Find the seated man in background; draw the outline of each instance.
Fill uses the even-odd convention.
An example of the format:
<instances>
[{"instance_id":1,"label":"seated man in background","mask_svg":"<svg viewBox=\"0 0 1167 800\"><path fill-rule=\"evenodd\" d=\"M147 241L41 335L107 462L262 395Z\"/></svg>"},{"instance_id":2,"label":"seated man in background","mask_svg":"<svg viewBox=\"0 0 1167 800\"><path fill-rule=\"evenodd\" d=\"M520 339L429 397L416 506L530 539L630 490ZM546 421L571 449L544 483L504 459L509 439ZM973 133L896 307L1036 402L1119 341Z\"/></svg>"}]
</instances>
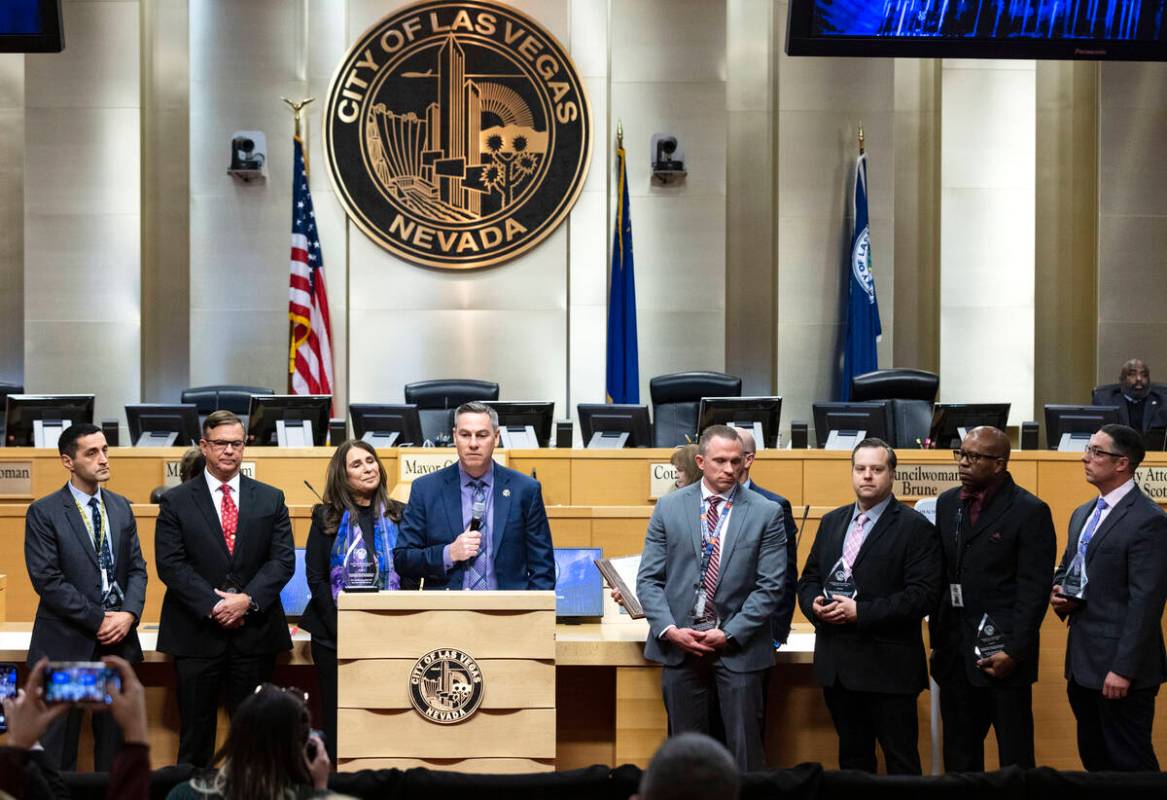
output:
<instances>
[{"instance_id":1,"label":"seated man in background","mask_svg":"<svg viewBox=\"0 0 1167 800\"><path fill-rule=\"evenodd\" d=\"M1123 364L1119 378L1119 383L1100 386L1093 392L1092 404L1096 406L1116 406L1119 410L1119 423L1130 426L1141 433L1151 428L1162 428L1167 426L1167 419L1158 414L1164 407L1165 398L1159 387L1151 383L1149 369L1145 362L1137 358L1132 358Z\"/></svg>"}]
</instances>

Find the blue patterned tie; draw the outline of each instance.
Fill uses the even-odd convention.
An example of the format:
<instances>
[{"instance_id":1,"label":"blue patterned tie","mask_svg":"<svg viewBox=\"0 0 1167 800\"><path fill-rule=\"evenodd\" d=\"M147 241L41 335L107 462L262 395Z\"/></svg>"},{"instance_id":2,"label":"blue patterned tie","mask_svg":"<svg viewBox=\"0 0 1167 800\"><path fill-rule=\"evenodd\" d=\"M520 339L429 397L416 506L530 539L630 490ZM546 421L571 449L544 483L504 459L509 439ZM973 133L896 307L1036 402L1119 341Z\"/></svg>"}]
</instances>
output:
<instances>
[{"instance_id":1,"label":"blue patterned tie","mask_svg":"<svg viewBox=\"0 0 1167 800\"><path fill-rule=\"evenodd\" d=\"M486 529L487 522L484 516L479 529L482 539L478 555L473 559L468 567L469 579L468 586L469 590L487 590L487 549L486 544L487 540ZM480 480L473 480L469 484L474 491L472 499L473 505L485 504L485 483Z\"/></svg>"},{"instance_id":2,"label":"blue patterned tie","mask_svg":"<svg viewBox=\"0 0 1167 800\"><path fill-rule=\"evenodd\" d=\"M1077 553L1084 555L1089 544L1098 527L1102 512L1108 507L1106 501L1101 497L1098 498L1094 512L1080 536L1077 547Z\"/></svg>"},{"instance_id":3,"label":"blue patterned tie","mask_svg":"<svg viewBox=\"0 0 1167 800\"><path fill-rule=\"evenodd\" d=\"M98 556L99 566L111 584L113 577L113 564L112 553L110 548L109 537L104 535L99 499L95 497L90 499L89 504L91 510L95 549Z\"/></svg>"}]
</instances>

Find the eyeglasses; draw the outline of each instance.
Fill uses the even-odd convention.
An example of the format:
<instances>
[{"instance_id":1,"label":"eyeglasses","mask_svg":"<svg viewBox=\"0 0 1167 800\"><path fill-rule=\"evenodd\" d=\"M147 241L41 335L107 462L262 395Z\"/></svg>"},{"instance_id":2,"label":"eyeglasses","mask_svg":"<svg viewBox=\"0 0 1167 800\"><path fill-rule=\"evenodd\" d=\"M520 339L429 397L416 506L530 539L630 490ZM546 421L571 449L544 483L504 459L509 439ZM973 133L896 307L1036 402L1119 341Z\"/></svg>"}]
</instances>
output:
<instances>
[{"instance_id":1,"label":"eyeglasses","mask_svg":"<svg viewBox=\"0 0 1167 800\"><path fill-rule=\"evenodd\" d=\"M955 449L953 453L954 460L958 463L966 459L972 464L976 464L983 460L1000 460L1004 457L990 455L962 449Z\"/></svg>"},{"instance_id":2,"label":"eyeglasses","mask_svg":"<svg viewBox=\"0 0 1167 800\"><path fill-rule=\"evenodd\" d=\"M1084 451L1085 455L1092 460L1107 456L1116 458L1123 457L1123 454L1115 452L1103 450L1093 445L1088 445Z\"/></svg>"},{"instance_id":3,"label":"eyeglasses","mask_svg":"<svg viewBox=\"0 0 1167 800\"><path fill-rule=\"evenodd\" d=\"M228 450L226 449L242 450L244 446L244 442L241 440L222 440L216 439L214 440L206 440L211 446L217 450Z\"/></svg>"}]
</instances>

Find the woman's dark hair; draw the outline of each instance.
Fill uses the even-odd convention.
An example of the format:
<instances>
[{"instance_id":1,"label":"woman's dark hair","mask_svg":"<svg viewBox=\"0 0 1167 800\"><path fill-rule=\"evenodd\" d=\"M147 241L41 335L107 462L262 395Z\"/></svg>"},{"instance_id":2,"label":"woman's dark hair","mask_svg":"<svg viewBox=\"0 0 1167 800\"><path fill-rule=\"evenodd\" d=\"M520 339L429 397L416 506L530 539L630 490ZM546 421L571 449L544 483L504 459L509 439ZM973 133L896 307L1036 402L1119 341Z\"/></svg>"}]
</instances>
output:
<instances>
[{"instance_id":1,"label":"woman's dark hair","mask_svg":"<svg viewBox=\"0 0 1167 800\"><path fill-rule=\"evenodd\" d=\"M227 739L213 760L220 766L213 788L227 800L277 800L296 784L311 786L313 782L305 760L305 746L311 731L311 719L303 694L295 690L287 690L265 683L239 705L232 718Z\"/></svg>"},{"instance_id":2,"label":"woman's dark hair","mask_svg":"<svg viewBox=\"0 0 1167 800\"><path fill-rule=\"evenodd\" d=\"M180 462L179 471L180 481L184 483L192 478L200 476L205 469L206 459L200 448L196 446L192 446L185 451Z\"/></svg>"},{"instance_id":3,"label":"woman's dark hair","mask_svg":"<svg viewBox=\"0 0 1167 800\"><path fill-rule=\"evenodd\" d=\"M326 535L335 535L345 512L350 512L350 519L355 524L359 511L352 490L349 485L347 471L347 460L353 448L358 448L374 456L380 472L379 484L373 499L373 508L384 507L390 517L391 503L388 498L386 470L372 445L362 440L350 439L338 446L327 467L323 497L324 505L323 522Z\"/></svg>"}]
</instances>

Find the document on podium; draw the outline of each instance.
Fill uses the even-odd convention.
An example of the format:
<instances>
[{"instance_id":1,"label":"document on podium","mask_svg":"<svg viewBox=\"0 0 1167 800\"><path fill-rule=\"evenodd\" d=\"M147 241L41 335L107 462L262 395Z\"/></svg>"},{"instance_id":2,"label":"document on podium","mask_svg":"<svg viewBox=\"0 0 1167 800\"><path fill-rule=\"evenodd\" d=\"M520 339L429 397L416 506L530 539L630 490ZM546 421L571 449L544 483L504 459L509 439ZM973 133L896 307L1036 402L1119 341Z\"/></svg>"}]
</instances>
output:
<instances>
[{"instance_id":1,"label":"document on podium","mask_svg":"<svg viewBox=\"0 0 1167 800\"><path fill-rule=\"evenodd\" d=\"M636 581L641 559L640 555L609 559L598 559L594 562L607 583L610 587L619 591L624 600L624 607L631 619L641 619L646 616L635 592Z\"/></svg>"}]
</instances>

